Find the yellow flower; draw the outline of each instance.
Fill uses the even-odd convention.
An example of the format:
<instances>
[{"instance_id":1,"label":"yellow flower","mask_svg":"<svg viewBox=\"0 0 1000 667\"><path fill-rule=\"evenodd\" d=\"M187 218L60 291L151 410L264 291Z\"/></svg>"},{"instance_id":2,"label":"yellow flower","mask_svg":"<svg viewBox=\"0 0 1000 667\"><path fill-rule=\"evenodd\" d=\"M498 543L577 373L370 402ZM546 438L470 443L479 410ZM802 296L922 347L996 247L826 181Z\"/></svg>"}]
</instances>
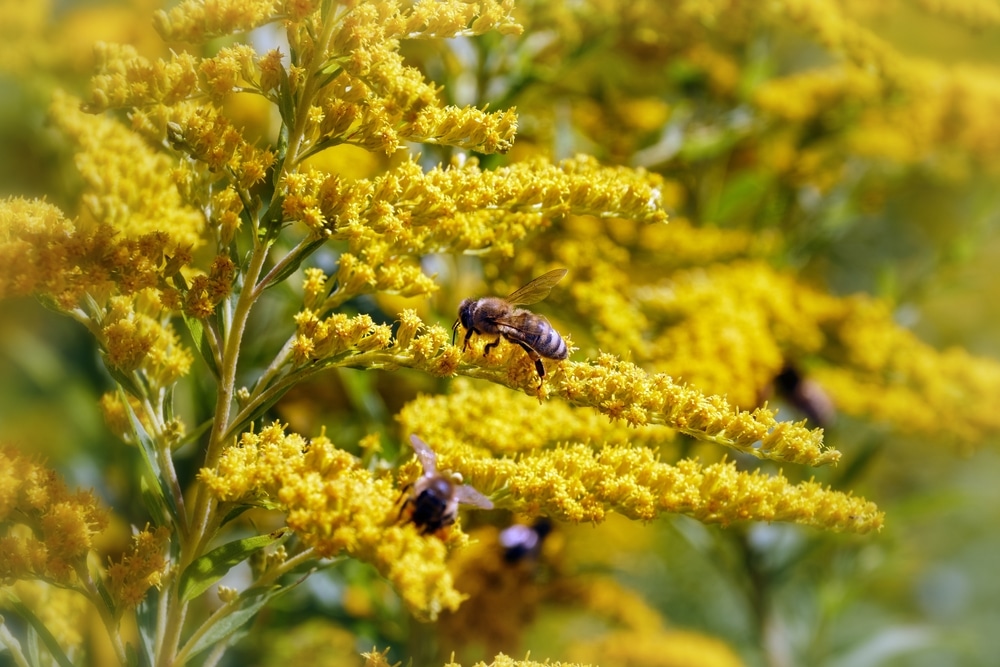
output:
<instances>
[{"instance_id":1,"label":"yellow flower","mask_svg":"<svg viewBox=\"0 0 1000 667\"><path fill-rule=\"evenodd\" d=\"M165 324L151 316L137 310L145 308L152 310L156 306L128 297L113 297L109 302L106 312L102 314L99 339L106 352L109 365L125 373L140 369L154 388L168 387L188 373L193 362L191 351L180 345L179 338L169 323Z\"/></svg>"},{"instance_id":2,"label":"yellow flower","mask_svg":"<svg viewBox=\"0 0 1000 667\"><path fill-rule=\"evenodd\" d=\"M108 521L106 511L98 505L97 498L90 492L71 493L54 473L8 446L0 448L0 527L5 527L8 533L0 537L0 581L41 578L65 586L71 586L77 582L76 569L86 567L87 557L93 546L96 536L104 530Z\"/></svg>"},{"instance_id":3,"label":"yellow flower","mask_svg":"<svg viewBox=\"0 0 1000 667\"><path fill-rule=\"evenodd\" d=\"M171 242L169 247L198 247L205 221L200 213L182 202L171 176L176 163L164 154L155 152L138 135L112 119L89 115L80 111L78 101L65 95L56 95L50 112L56 126L78 145L77 166L88 187L84 200L94 218L113 227L128 239L155 232L166 234Z\"/></svg>"},{"instance_id":4,"label":"yellow flower","mask_svg":"<svg viewBox=\"0 0 1000 667\"><path fill-rule=\"evenodd\" d=\"M728 523L747 520L788 521L840 531L866 532L880 529L884 517L871 502L825 488L814 482L791 483L781 475L739 471L733 462L703 463L684 459L672 465L658 460L659 445L673 437L670 433L658 433L653 425L630 430L622 424L596 424L591 411L572 410L555 400L540 406L528 397L497 389L485 389L480 397L468 385L460 384L457 392L447 397L423 397L408 405L398 416L405 432L421 433L434 442L441 467L460 472L468 483L487 495L493 494L496 505L532 516L547 515L574 522L600 522L611 510L633 519L649 520L663 513L682 513L706 522ZM792 424L772 422L773 432L765 437L763 446L796 438L796 432L811 433ZM491 454L515 454L516 458L492 458ZM641 381L634 379L619 386L636 386ZM789 442L784 447L801 455ZM743 429L753 424L745 419Z\"/></svg>"},{"instance_id":5,"label":"yellow flower","mask_svg":"<svg viewBox=\"0 0 1000 667\"><path fill-rule=\"evenodd\" d=\"M488 664L482 661L476 663L471 667L583 667L582 663L573 663L557 661L554 662L547 660L544 663L535 661L529 659L519 660L512 658L502 653L496 655L493 661ZM451 661L442 667L463 667L459 664Z\"/></svg>"},{"instance_id":6,"label":"yellow flower","mask_svg":"<svg viewBox=\"0 0 1000 667\"><path fill-rule=\"evenodd\" d=\"M19 199L0 200L0 257L3 261L0 276L0 297L33 295L52 298L62 309L70 310L80 305L85 294L94 297L99 303L114 293L130 294L155 285L162 279L163 260L169 240L165 233L152 232L134 239L117 238L115 230L107 224L94 225L66 219L58 209L42 202Z\"/></svg>"},{"instance_id":7,"label":"yellow flower","mask_svg":"<svg viewBox=\"0 0 1000 667\"><path fill-rule=\"evenodd\" d=\"M286 434L280 425L274 424L257 433L243 433L239 446L226 448L215 470L203 469L199 477L220 500L262 503L286 511L288 527L296 531L304 544L314 549L319 557L334 557L344 554L372 564L396 589L410 611L419 617L433 619L442 611L456 609L464 597L454 589L452 576L444 563L450 546L462 544L462 537L454 534L447 544L435 536L423 536L411 523L397 524L400 492L389 477L373 475L354 457L322 437L308 441L295 434Z\"/></svg>"},{"instance_id":8,"label":"yellow flower","mask_svg":"<svg viewBox=\"0 0 1000 667\"><path fill-rule=\"evenodd\" d=\"M109 590L117 604L117 610L120 614L124 609L136 607L144 598L149 589L154 586L159 588L162 575L167 564L165 549L170 538L170 530L162 526L152 530L146 528L133 537L133 543L129 552L122 555L121 560L111 563L108 568Z\"/></svg>"},{"instance_id":9,"label":"yellow flower","mask_svg":"<svg viewBox=\"0 0 1000 667\"><path fill-rule=\"evenodd\" d=\"M185 0L168 11L158 11L154 16L154 25L165 40L199 43L211 37L225 35L235 32L247 32L273 19L273 14L277 9L277 0L218 0L208 3L201 0Z\"/></svg>"}]
</instances>

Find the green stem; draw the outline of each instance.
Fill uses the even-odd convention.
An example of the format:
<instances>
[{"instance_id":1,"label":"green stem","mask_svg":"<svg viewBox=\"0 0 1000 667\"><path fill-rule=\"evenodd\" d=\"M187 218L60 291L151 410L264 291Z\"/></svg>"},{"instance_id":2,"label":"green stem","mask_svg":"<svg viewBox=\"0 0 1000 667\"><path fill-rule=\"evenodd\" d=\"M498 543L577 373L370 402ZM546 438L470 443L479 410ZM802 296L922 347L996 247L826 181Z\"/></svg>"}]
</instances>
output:
<instances>
[{"instance_id":1,"label":"green stem","mask_svg":"<svg viewBox=\"0 0 1000 667\"><path fill-rule=\"evenodd\" d=\"M86 564L82 564L74 569L83 589L76 589L90 600L91 604L97 611L104 625L109 639L119 664L127 665L127 655L122 640L120 629L120 618L108 606L90 576Z\"/></svg>"},{"instance_id":2,"label":"green stem","mask_svg":"<svg viewBox=\"0 0 1000 667\"><path fill-rule=\"evenodd\" d=\"M294 124L290 131L287 148L282 167L283 172L291 171L298 163L301 158L300 153L305 137L305 130L309 121L309 103L315 96L320 83L320 78L318 74L322 69L327 59L327 52L340 17L329 17L324 23L322 35L316 44L310 61L305 68L310 74L306 79L299 97L299 102L296 106Z\"/></svg>"},{"instance_id":3,"label":"green stem","mask_svg":"<svg viewBox=\"0 0 1000 667\"><path fill-rule=\"evenodd\" d=\"M295 247L291 250L275 264L265 277L254 287L254 294L255 298L268 288L277 276L279 276L285 271L287 267L294 263L302 261L316 249L309 247L318 241L317 237L311 235L307 235L297 243Z\"/></svg>"},{"instance_id":4,"label":"green stem","mask_svg":"<svg viewBox=\"0 0 1000 667\"><path fill-rule=\"evenodd\" d=\"M141 401L142 407L154 431L151 436L156 444L156 455L161 472L165 477L171 492L177 512L176 520L181 534L181 540L185 541L189 534L189 524L185 509L183 493L173 462L169 445L164 435L165 430L162 418L162 409L158 409L152 405L148 397L144 396Z\"/></svg>"},{"instance_id":5,"label":"green stem","mask_svg":"<svg viewBox=\"0 0 1000 667\"><path fill-rule=\"evenodd\" d=\"M217 624L239 609L240 600L238 598L218 608L195 632L177 654L176 658L177 664L182 664L189 659L191 650L196 647L203 636L207 633ZM263 573L259 579L246 589L248 590L270 586L282 576L291 571L303 563L316 557L315 549L311 547Z\"/></svg>"},{"instance_id":6,"label":"green stem","mask_svg":"<svg viewBox=\"0 0 1000 667\"><path fill-rule=\"evenodd\" d=\"M257 243L255 238L254 248L244 277L242 289L231 317L223 349L218 391L211 435L206 452L204 465L211 468L215 466L224 448L236 384L240 347L252 307L255 301L253 286L258 281L268 254L268 247ZM182 545L178 566L181 572L201 554L201 550L211 537L207 529L213 524L215 504L208 490L202 485L197 485L195 491L195 504L192 520L191 539ZM167 593L171 598L158 665L164 667L180 664L175 658L188 603L180 600L177 577Z\"/></svg>"},{"instance_id":7,"label":"green stem","mask_svg":"<svg viewBox=\"0 0 1000 667\"><path fill-rule=\"evenodd\" d=\"M222 340L219 385L211 433L204 460L204 467L214 468L231 435L230 420L236 388L236 378L240 349L250 312L260 292L261 277L270 246L260 242L258 234L253 233L254 247L245 273L242 277L242 289L232 312L223 311L227 321ZM297 165L309 118L309 103L315 96L319 83L316 73L322 68L338 20L331 16L324 24L323 33L306 68L309 73L300 95L281 171L286 174ZM179 577L174 579L167 594L170 598L164 632L157 661L158 667L170 667L183 664L188 657L186 652L211 624L211 618L180 651L180 638L188 603L180 599L178 587ZM212 537L212 530L217 527L215 502L204 485L196 485L194 507L191 518L190 538L182 547L176 568L181 572L199 556ZM228 604L212 615L214 619ZM227 308L225 301L220 307Z\"/></svg>"}]
</instances>

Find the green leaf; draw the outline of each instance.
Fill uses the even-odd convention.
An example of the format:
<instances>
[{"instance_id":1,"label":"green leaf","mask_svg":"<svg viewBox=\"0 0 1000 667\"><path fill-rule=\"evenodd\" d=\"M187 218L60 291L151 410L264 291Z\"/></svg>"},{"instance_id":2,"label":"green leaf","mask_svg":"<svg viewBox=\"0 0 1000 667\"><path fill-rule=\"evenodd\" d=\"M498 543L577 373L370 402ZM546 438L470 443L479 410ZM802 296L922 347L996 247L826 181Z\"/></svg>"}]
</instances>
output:
<instances>
[{"instance_id":1,"label":"green leaf","mask_svg":"<svg viewBox=\"0 0 1000 667\"><path fill-rule=\"evenodd\" d=\"M277 274L270 277L270 281L263 289L267 289L280 283L293 274L300 266L302 262L324 243L324 239L317 238L299 249L297 257L284 266L282 270Z\"/></svg>"},{"instance_id":2,"label":"green leaf","mask_svg":"<svg viewBox=\"0 0 1000 667\"><path fill-rule=\"evenodd\" d=\"M219 526L223 526L237 518L247 511L254 508L254 506L245 504L241 504L235 506L226 513Z\"/></svg>"},{"instance_id":3,"label":"green leaf","mask_svg":"<svg viewBox=\"0 0 1000 667\"><path fill-rule=\"evenodd\" d=\"M108 361L106 353L102 351L101 356L105 367L112 379L129 394L137 398L141 398L143 394L140 388L132 374L127 374L115 367Z\"/></svg>"},{"instance_id":4,"label":"green leaf","mask_svg":"<svg viewBox=\"0 0 1000 667\"><path fill-rule=\"evenodd\" d=\"M280 81L278 92L278 105L279 113L284 124L289 127L293 127L295 119L295 103L291 92L292 86L287 71L284 67L279 67Z\"/></svg>"},{"instance_id":5,"label":"green leaf","mask_svg":"<svg viewBox=\"0 0 1000 667\"><path fill-rule=\"evenodd\" d=\"M157 489L157 484L151 486L146 474L140 477L140 491L143 504L149 513L154 525L170 525L171 521L169 513L162 495Z\"/></svg>"},{"instance_id":6,"label":"green leaf","mask_svg":"<svg viewBox=\"0 0 1000 667\"><path fill-rule=\"evenodd\" d=\"M120 390L120 399L129 418L130 432L139 447L145 467L144 473L148 483L149 500L156 503L149 508L155 514L161 514L164 509L171 523L177 526L177 520L179 513L173 496L162 473L159 463L156 444L142 425L127 399ZM168 525L166 521L160 525Z\"/></svg>"},{"instance_id":7,"label":"green leaf","mask_svg":"<svg viewBox=\"0 0 1000 667\"><path fill-rule=\"evenodd\" d=\"M292 585L267 588L253 588L246 591L235 602L236 610L224 617L216 623L198 639L188 654L189 658L217 645L221 641L233 635L254 618L261 608L272 599L292 589L306 577L303 577Z\"/></svg>"},{"instance_id":8,"label":"green leaf","mask_svg":"<svg viewBox=\"0 0 1000 667\"><path fill-rule=\"evenodd\" d=\"M152 667L155 663L154 651L157 617L157 609L160 592L154 587L147 594L136 610L136 621L138 632L138 651L136 651L136 664L142 667ZM130 643L128 649L134 651Z\"/></svg>"},{"instance_id":9,"label":"green leaf","mask_svg":"<svg viewBox=\"0 0 1000 667\"><path fill-rule=\"evenodd\" d=\"M183 315L183 320L196 348L212 374L216 379L220 378L219 369L215 353L209 341L209 338L205 331L205 323L201 320L187 315Z\"/></svg>"},{"instance_id":10,"label":"green leaf","mask_svg":"<svg viewBox=\"0 0 1000 667\"><path fill-rule=\"evenodd\" d=\"M55 638L38 617L33 614L18 598L8 591L7 595L12 609L27 622L44 644L53 658L60 667L73 667L72 663L63 651Z\"/></svg>"},{"instance_id":11,"label":"green leaf","mask_svg":"<svg viewBox=\"0 0 1000 667\"><path fill-rule=\"evenodd\" d=\"M219 547L192 562L182 573L179 583L179 593L182 601L188 601L199 595L224 576L232 567L245 560L253 553L277 541L285 538L290 532L282 528L269 534L251 537L233 541Z\"/></svg>"}]
</instances>

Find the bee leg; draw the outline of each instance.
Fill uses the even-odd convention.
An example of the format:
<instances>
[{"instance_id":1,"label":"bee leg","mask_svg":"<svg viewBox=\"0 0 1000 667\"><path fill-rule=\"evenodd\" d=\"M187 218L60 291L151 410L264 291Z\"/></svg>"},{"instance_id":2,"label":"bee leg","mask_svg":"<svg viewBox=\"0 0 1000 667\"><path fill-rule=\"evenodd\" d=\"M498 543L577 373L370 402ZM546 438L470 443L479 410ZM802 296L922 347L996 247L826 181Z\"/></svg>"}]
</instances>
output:
<instances>
[{"instance_id":1,"label":"bee leg","mask_svg":"<svg viewBox=\"0 0 1000 667\"><path fill-rule=\"evenodd\" d=\"M484 357L488 355L491 349L495 348L500 343L500 336L494 342L488 343L484 346Z\"/></svg>"},{"instance_id":2,"label":"bee leg","mask_svg":"<svg viewBox=\"0 0 1000 667\"><path fill-rule=\"evenodd\" d=\"M462 352L464 353L469 343L471 338L474 333L479 333L473 328L469 328L466 332L464 339L463 344Z\"/></svg>"},{"instance_id":3,"label":"bee leg","mask_svg":"<svg viewBox=\"0 0 1000 667\"><path fill-rule=\"evenodd\" d=\"M413 501L412 502L412 498L408 497L408 492L412 486L412 484L408 484L402 489L400 499L402 499L405 495L406 499L402 504L396 520L398 522L402 517L405 511Z\"/></svg>"},{"instance_id":4,"label":"bee leg","mask_svg":"<svg viewBox=\"0 0 1000 667\"><path fill-rule=\"evenodd\" d=\"M544 383L545 369L540 355L536 351L524 344L519 342L518 344L525 350L530 359L534 361L535 367L540 380L539 388Z\"/></svg>"}]
</instances>

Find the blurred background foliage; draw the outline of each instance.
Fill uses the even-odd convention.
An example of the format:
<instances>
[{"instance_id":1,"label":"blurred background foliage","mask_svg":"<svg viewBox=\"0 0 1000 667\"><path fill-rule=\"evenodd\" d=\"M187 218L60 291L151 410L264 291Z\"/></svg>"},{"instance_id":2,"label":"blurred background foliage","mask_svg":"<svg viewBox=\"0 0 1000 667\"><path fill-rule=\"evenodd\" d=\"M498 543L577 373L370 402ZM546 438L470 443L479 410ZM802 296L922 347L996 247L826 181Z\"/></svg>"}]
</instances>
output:
<instances>
[{"instance_id":1,"label":"blurred background foliage","mask_svg":"<svg viewBox=\"0 0 1000 667\"><path fill-rule=\"evenodd\" d=\"M667 177L671 219L666 235L584 219L564 219L506 259L430 258L424 269L443 285L433 304L379 296L349 305L388 322L404 306L449 323L459 299L486 288L467 279L480 264L491 293L506 293L542 260L577 258L580 268L547 312L583 351L639 352L642 317L616 310L617 275L598 275L601 266L634 263L649 285L668 273L697 276L712 262L758 261L835 295L866 293L887 303L894 320L938 351L956 347L982 357L1000 358L1000 131L1000 4L993 0L790 2L615 0L518 2L524 34L405 44L407 61L421 68L451 103L518 109L520 130L508 156L481 156L484 166L542 155L556 160L585 152L607 163L646 167ZM455 615L428 626L406 618L389 586L363 565L349 564L317 576L267 609L229 664L278 664L296 658L312 664L350 664L373 645L394 647L390 657L422 663L490 658L494 651L612 665L707 664L865 666L993 665L1000 652L995 555L1000 549L997 438L955 446L939 434L864 415L842 414L827 430L827 442L845 453L839 469L801 472L875 500L887 514L886 529L877 536L829 535L782 524L719 528L681 518L642 525L615 519L600 527L556 525L538 555L504 566L494 526L466 526L479 541L455 568L474 597ZM100 418L96 399L111 386L85 330L30 301L0 302L0 438L44 455L72 484L95 488L121 519L107 549L124 548L129 523L140 524L135 451L118 444ZM169 53L150 25L157 1L0 2L0 194L44 197L72 215L80 191L69 146L45 123L46 108L56 87L85 98L95 40L129 43L150 58ZM291 392L275 410L293 429L310 435L325 426L344 445L373 432L396 435L392 415L420 392L444 392L449 382L406 371L389 374L340 370ZM371 176L389 164L386 157L346 148L317 156L321 167L356 176ZM768 381L730 372L701 386L751 408ZM266 350L282 339L268 323L291 321L293 299L275 298L245 339ZM275 125L268 109L250 99L234 101L231 111L251 134L267 137ZM655 369L698 378L698 366L669 356ZM594 289L574 291L573 283L607 286L608 304L577 302ZM690 658L664 648L688 646L687 630L709 643ZM429 165L452 158L448 148L424 146L421 160ZM181 476L189 478L200 461L194 451L179 453ZM195 384L181 399L194 414L207 405ZM675 453L720 456L680 439ZM791 420L803 418L795 406L772 395ZM982 399L1000 412L1000 395ZM639 660L647 637L659 638Z\"/></svg>"}]
</instances>

